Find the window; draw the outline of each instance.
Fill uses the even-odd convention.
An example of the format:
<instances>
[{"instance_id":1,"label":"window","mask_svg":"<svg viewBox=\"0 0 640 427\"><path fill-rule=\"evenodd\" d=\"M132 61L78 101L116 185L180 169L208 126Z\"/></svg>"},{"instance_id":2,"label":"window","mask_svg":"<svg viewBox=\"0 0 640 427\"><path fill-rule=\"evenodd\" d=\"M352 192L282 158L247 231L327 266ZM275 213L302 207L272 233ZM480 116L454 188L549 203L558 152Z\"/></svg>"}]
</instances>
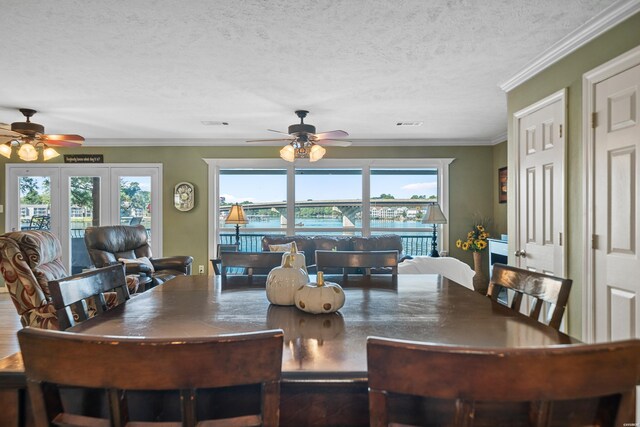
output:
<instances>
[{"instance_id":1,"label":"window","mask_svg":"<svg viewBox=\"0 0 640 427\"><path fill-rule=\"evenodd\" d=\"M362 169L316 169L306 168L304 169L295 169L295 234L317 234L316 229L324 229L323 234L360 234L362 227Z\"/></svg>"},{"instance_id":2,"label":"window","mask_svg":"<svg viewBox=\"0 0 640 427\"><path fill-rule=\"evenodd\" d=\"M232 205L238 203L242 206L249 223L241 226L242 230L240 245L243 251L261 251L261 237L266 234L285 234L287 227L287 171L283 169L242 169L231 168L219 170L219 191L218 195L219 211L218 216L219 242L223 244L230 244L235 243L235 226L231 224L226 224L225 220Z\"/></svg>"},{"instance_id":3,"label":"window","mask_svg":"<svg viewBox=\"0 0 640 427\"><path fill-rule=\"evenodd\" d=\"M224 222L232 204L239 203L244 207L249 223L240 226L240 242L242 251L261 251L261 237L266 234L323 234L370 235L392 233L401 235L406 252L413 255L427 254L432 226L421 222L426 206L431 203L439 202L446 216L448 212L448 166L453 159L406 159L326 160L313 164L305 161L284 165L281 160L241 159L208 159L210 183L210 210L216 219L209 235L209 253L214 257L216 244L235 243L235 226ZM446 251L448 228L446 224L438 234L439 247Z\"/></svg>"}]
</instances>

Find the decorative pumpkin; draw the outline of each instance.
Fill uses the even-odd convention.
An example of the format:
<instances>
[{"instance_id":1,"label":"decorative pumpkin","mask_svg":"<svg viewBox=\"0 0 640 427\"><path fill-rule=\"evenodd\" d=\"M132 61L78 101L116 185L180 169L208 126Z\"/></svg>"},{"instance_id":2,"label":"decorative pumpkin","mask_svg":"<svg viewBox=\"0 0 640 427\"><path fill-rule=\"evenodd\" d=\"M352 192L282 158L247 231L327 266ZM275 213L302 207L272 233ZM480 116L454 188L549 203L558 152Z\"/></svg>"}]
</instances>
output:
<instances>
[{"instance_id":1,"label":"decorative pumpkin","mask_svg":"<svg viewBox=\"0 0 640 427\"><path fill-rule=\"evenodd\" d=\"M291 247L290 252L286 252L283 254L282 261L281 265L284 266L285 260L287 256L291 256L292 260L292 265L294 268L298 268L302 269L305 273L308 273L306 265L306 259L304 254L297 251L297 246L295 242L291 242Z\"/></svg>"},{"instance_id":2,"label":"decorative pumpkin","mask_svg":"<svg viewBox=\"0 0 640 427\"><path fill-rule=\"evenodd\" d=\"M297 308L306 312L315 314L326 313L332 313L342 308L345 302L345 295L343 290L337 283L329 282L324 282L323 272L317 272L317 282L299 286L295 293L295 304Z\"/></svg>"},{"instance_id":3,"label":"decorative pumpkin","mask_svg":"<svg viewBox=\"0 0 640 427\"><path fill-rule=\"evenodd\" d=\"M268 275L266 282L266 290L267 298L272 304L281 305L294 305L294 295L297 288L304 285L309 281L308 274L299 268L292 267L291 257L287 257L283 266L272 269Z\"/></svg>"}]
</instances>

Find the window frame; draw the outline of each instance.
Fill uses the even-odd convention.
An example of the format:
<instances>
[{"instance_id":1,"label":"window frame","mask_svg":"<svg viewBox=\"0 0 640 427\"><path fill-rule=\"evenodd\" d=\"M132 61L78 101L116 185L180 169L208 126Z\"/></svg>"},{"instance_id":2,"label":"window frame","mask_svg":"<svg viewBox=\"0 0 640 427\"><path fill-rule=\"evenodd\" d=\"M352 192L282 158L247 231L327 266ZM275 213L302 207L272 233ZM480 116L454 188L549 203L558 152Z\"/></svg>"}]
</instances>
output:
<instances>
[{"instance_id":1,"label":"window frame","mask_svg":"<svg viewBox=\"0 0 640 427\"><path fill-rule=\"evenodd\" d=\"M449 218L449 165L456 159L452 158L387 159L325 159L317 163L312 163L305 159L300 159L290 164L280 159L205 158L208 168L208 233L208 251L210 259L215 258L215 248L217 247L220 228L218 224L220 184L219 175L221 169L278 169L287 171L287 218L295 218L295 169L362 169L362 236L370 236L372 231L370 225L370 177L371 169L436 169L438 178L437 198L445 217ZM449 224L444 224L438 236L438 246L441 251L448 251ZM287 221L286 235L295 235L295 221ZM310 230L320 235L324 232L341 231L333 228L315 228ZM424 229L417 229L407 228L406 231L421 231ZM257 228L251 230L258 232L262 229Z\"/></svg>"}]
</instances>

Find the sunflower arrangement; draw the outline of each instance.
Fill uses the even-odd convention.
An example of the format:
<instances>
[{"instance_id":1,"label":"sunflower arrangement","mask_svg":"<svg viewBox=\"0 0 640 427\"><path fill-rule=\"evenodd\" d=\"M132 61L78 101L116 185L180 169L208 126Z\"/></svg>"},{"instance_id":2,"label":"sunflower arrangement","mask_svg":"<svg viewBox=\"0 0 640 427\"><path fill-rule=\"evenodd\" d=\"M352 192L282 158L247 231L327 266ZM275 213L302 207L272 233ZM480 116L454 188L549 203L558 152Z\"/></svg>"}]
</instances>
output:
<instances>
[{"instance_id":1,"label":"sunflower arrangement","mask_svg":"<svg viewBox=\"0 0 640 427\"><path fill-rule=\"evenodd\" d=\"M466 240L458 239L456 242L456 247L466 251L470 250L474 252L480 252L486 248L488 244L487 240L490 235L485 229L484 225L480 224L477 224L473 226L472 230L468 232Z\"/></svg>"}]
</instances>

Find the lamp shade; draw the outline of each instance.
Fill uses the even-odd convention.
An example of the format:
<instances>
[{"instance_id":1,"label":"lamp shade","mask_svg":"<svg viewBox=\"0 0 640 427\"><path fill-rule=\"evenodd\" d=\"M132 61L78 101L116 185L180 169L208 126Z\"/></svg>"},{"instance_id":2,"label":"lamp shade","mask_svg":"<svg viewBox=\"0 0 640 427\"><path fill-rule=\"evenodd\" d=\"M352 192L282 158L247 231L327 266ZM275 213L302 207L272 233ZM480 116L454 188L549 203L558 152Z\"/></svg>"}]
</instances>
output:
<instances>
[{"instance_id":1,"label":"lamp shade","mask_svg":"<svg viewBox=\"0 0 640 427\"><path fill-rule=\"evenodd\" d=\"M12 150L10 141L1 145L0 146L0 155L1 155L7 158L10 158L11 156Z\"/></svg>"},{"instance_id":2,"label":"lamp shade","mask_svg":"<svg viewBox=\"0 0 640 427\"><path fill-rule=\"evenodd\" d=\"M321 146L316 144L311 147L309 155L310 162L314 162L319 160L323 158L324 154L326 153L326 149L325 148Z\"/></svg>"},{"instance_id":3,"label":"lamp shade","mask_svg":"<svg viewBox=\"0 0 640 427\"><path fill-rule=\"evenodd\" d=\"M435 203L428 206L425 215L422 220L422 223L433 224L446 224L447 220L442 211L438 203Z\"/></svg>"},{"instance_id":4,"label":"lamp shade","mask_svg":"<svg viewBox=\"0 0 640 427\"><path fill-rule=\"evenodd\" d=\"M281 149L280 152L280 157L286 161L291 162L295 161L295 150L293 146L291 145L287 145Z\"/></svg>"},{"instance_id":5,"label":"lamp shade","mask_svg":"<svg viewBox=\"0 0 640 427\"><path fill-rule=\"evenodd\" d=\"M225 224L247 224L248 222L243 209L242 206L237 203L231 206L231 208L225 220Z\"/></svg>"}]
</instances>

